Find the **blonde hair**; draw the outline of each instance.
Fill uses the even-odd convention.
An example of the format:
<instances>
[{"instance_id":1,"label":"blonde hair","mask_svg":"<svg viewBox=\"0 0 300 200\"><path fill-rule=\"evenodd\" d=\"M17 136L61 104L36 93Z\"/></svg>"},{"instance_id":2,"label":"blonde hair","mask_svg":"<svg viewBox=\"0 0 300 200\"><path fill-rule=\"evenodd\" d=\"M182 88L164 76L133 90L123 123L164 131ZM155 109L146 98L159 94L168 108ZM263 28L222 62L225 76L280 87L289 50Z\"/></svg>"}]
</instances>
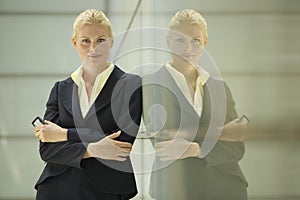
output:
<instances>
[{"instance_id":1,"label":"blonde hair","mask_svg":"<svg viewBox=\"0 0 300 200\"><path fill-rule=\"evenodd\" d=\"M207 25L206 21L202 15L198 12L192 9L185 9L180 11L179 11L174 15L169 24L169 29L176 30L178 26L179 27L184 24L197 24L199 25L201 29L202 35L206 41L208 38L207 29Z\"/></svg>"},{"instance_id":2,"label":"blonde hair","mask_svg":"<svg viewBox=\"0 0 300 200\"><path fill-rule=\"evenodd\" d=\"M112 27L111 23L104 13L101 11L100 11L93 9L87 9L78 15L73 24L73 39L77 35L79 27L85 24L99 24L103 25L107 28L107 32L109 37L113 37Z\"/></svg>"}]
</instances>

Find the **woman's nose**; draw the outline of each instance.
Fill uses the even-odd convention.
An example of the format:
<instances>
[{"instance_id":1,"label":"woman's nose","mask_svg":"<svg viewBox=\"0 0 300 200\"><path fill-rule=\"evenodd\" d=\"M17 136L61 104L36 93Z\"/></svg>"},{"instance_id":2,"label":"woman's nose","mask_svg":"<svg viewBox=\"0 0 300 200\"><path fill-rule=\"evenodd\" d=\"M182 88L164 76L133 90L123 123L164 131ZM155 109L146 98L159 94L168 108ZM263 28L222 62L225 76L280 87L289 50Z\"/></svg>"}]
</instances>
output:
<instances>
[{"instance_id":1,"label":"woman's nose","mask_svg":"<svg viewBox=\"0 0 300 200\"><path fill-rule=\"evenodd\" d=\"M90 48L91 53L92 52L96 52L97 50L98 43L96 42L92 42Z\"/></svg>"},{"instance_id":2,"label":"woman's nose","mask_svg":"<svg viewBox=\"0 0 300 200\"><path fill-rule=\"evenodd\" d=\"M185 43L185 50L188 51L192 51L193 49L193 45L191 41L187 40Z\"/></svg>"}]
</instances>

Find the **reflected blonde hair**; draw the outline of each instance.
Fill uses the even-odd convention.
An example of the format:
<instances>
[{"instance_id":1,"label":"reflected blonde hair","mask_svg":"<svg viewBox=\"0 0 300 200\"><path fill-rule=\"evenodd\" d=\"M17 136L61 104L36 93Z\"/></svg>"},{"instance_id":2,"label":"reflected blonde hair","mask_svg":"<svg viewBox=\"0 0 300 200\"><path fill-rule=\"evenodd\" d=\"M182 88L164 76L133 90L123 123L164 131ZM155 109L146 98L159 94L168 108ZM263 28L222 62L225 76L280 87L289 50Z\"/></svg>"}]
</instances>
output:
<instances>
[{"instance_id":1,"label":"reflected blonde hair","mask_svg":"<svg viewBox=\"0 0 300 200\"><path fill-rule=\"evenodd\" d=\"M79 27L85 24L96 24L103 25L106 27L107 31L109 37L113 37L112 27L111 23L104 13L101 11L100 11L93 9L87 9L78 15L73 24L73 36L71 37L75 38L78 33Z\"/></svg>"},{"instance_id":2,"label":"reflected blonde hair","mask_svg":"<svg viewBox=\"0 0 300 200\"><path fill-rule=\"evenodd\" d=\"M186 9L179 11L174 15L169 24L169 29L175 30L179 27L184 24L197 24L200 26L202 34L203 39L207 40L208 38L207 29L207 25L206 21L202 15L198 12L192 9Z\"/></svg>"}]
</instances>

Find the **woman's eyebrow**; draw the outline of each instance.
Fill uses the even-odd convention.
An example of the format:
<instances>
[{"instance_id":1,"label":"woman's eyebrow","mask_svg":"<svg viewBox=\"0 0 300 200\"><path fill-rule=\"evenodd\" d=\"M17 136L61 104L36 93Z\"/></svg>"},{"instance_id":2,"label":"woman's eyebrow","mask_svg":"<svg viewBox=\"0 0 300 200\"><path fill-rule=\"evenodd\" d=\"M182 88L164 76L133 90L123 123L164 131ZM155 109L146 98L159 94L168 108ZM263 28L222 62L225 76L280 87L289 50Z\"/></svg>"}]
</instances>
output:
<instances>
[{"instance_id":1,"label":"woman's eyebrow","mask_svg":"<svg viewBox=\"0 0 300 200\"><path fill-rule=\"evenodd\" d=\"M91 38L88 36L83 35L81 36L79 37L81 38ZM96 38L107 37L109 36L103 35L99 35L101 36L97 36Z\"/></svg>"},{"instance_id":2,"label":"woman's eyebrow","mask_svg":"<svg viewBox=\"0 0 300 200\"><path fill-rule=\"evenodd\" d=\"M105 35L100 35L102 36L98 36L98 38L103 37L109 37Z\"/></svg>"}]
</instances>

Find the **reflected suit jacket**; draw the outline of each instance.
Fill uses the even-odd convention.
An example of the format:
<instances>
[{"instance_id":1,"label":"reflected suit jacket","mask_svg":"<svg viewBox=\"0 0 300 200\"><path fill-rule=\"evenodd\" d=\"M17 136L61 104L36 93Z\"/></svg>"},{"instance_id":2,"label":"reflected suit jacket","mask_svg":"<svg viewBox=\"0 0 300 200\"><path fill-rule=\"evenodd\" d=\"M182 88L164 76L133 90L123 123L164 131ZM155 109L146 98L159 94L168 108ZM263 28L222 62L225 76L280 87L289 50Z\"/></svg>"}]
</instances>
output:
<instances>
[{"instance_id":1,"label":"reflected suit jacket","mask_svg":"<svg viewBox=\"0 0 300 200\"><path fill-rule=\"evenodd\" d=\"M161 134L157 134L152 140L154 144L158 141L170 140L169 135L164 136L164 130L183 130L187 132L195 132L195 135L185 135L186 139L190 141L197 142L201 147L209 126L220 127L238 117L237 113L234 107L235 103L229 88L225 82L210 77L203 87L203 107L201 116L198 115L177 86L173 78L164 66L159 71L154 74L143 77L143 103L144 109L143 116L147 130L151 132L161 131ZM205 197L205 193L218 191L210 190L203 181L208 179L206 174L212 174L211 178L215 177L215 181L218 181L218 177L213 174L224 174L239 179L242 185L247 186L247 182L237 162L244 156L244 142L233 142L217 141L211 151L203 158L188 158L171 162L163 168L164 162L156 158L153 168L156 170L151 173L150 194L168 199L194 199L187 196L198 191L198 196ZM160 114L159 110L151 111L153 105L161 105L164 109ZM212 118L220 116L224 118L223 123L219 122L212 122ZM213 98L220 98L215 102ZM164 118L155 121L159 117ZM193 180L196 184L192 184Z\"/></svg>"},{"instance_id":2,"label":"reflected suit jacket","mask_svg":"<svg viewBox=\"0 0 300 200\"><path fill-rule=\"evenodd\" d=\"M142 110L142 97L141 78L136 75L127 74L115 66L113 71L107 81L85 118L82 117L78 99L78 87L70 77L63 81L56 82L51 92L47 103L47 107L44 118L57 124L64 128L68 128L68 141L64 142L46 143L40 143L40 157L47 163L40 177L35 186L36 188L50 177L57 176L63 173L70 168L76 168L83 171L87 176L91 183L99 190L106 193L119 194L137 193L136 185L130 159L129 157L124 161L112 161L93 158L82 159L83 156L89 143L98 141L108 135L118 130L122 131L118 140L133 143L139 128Z\"/></svg>"}]
</instances>

